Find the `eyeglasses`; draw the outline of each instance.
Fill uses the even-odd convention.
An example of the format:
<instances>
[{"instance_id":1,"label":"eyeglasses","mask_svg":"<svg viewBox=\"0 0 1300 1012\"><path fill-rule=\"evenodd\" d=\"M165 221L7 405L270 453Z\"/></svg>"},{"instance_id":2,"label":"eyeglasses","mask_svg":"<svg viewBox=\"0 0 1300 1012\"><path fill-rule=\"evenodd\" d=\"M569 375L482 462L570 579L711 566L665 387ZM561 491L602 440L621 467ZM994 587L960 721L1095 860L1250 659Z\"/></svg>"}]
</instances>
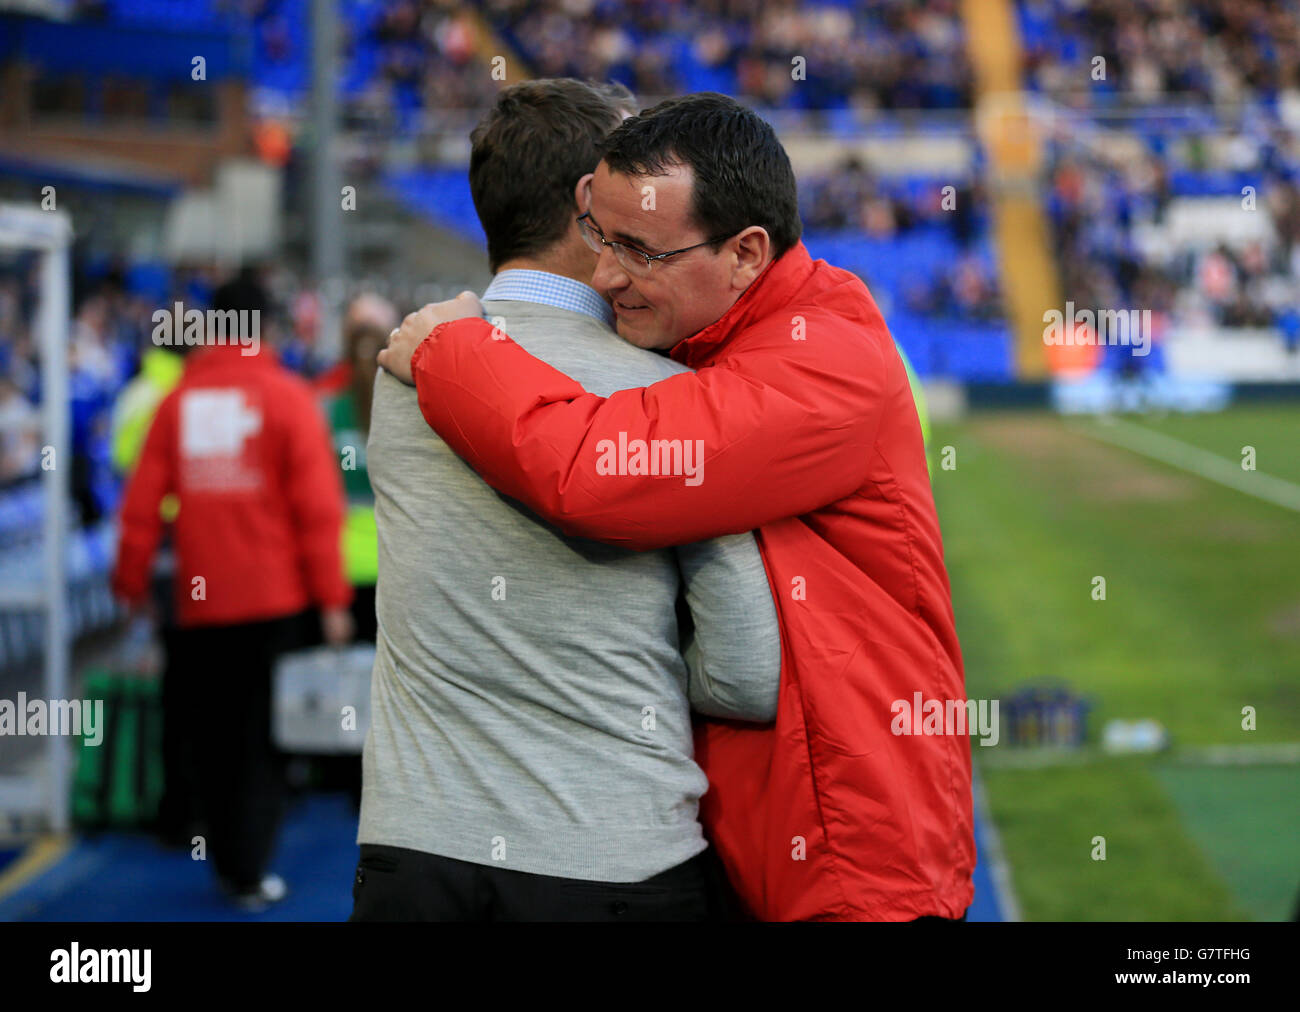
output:
<instances>
[{"instance_id":1,"label":"eyeglasses","mask_svg":"<svg viewBox=\"0 0 1300 1012\"><path fill-rule=\"evenodd\" d=\"M652 263L707 245L719 242L731 237L729 235L714 237L690 246L654 255L648 254L636 247L617 241L607 240L592 218L589 211L577 218L580 231L586 243L595 253L600 254L604 247L611 247L619 265L630 275L638 277L650 276Z\"/></svg>"}]
</instances>

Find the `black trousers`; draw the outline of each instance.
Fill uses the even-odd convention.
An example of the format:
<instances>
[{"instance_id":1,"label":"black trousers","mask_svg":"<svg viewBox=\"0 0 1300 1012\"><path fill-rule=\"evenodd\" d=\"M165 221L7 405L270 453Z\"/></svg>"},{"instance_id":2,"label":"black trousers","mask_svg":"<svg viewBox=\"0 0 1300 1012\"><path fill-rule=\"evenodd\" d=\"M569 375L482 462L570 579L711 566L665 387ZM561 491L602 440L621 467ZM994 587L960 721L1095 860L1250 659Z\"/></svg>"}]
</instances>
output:
<instances>
[{"instance_id":1,"label":"black trousers","mask_svg":"<svg viewBox=\"0 0 1300 1012\"><path fill-rule=\"evenodd\" d=\"M194 682L178 669L179 657L173 598L172 576L170 572L155 576L152 586L153 603L159 618L160 637L163 654L163 666L161 672L161 702L163 714L162 749L164 784L154 829L167 842L190 846L190 835L202 822L192 735L187 725L191 708L187 698L194 690Z\"/></svg>"},{"instance_id":2,"label":"black trousers","mask_svg":"<svg viewBox=\"0 0 1300 1012\"><path fill-rule=\"evenodd\" d=\"M162 742L164 785L155 828L164 838L178 840L202 821L201 801L198 790L193 738L189 726L192 705L188 700L195 687L190 677L178 667L180 661L176 626L165 626L160 630L165 662L161 674L161 702L163 713Z\"/></svg>"},{"instance_id":3,"label":"black trousers","mask_svg":"<svg viewBox=\"0 0 1300 1012\"><path fill-rule=\"evenodd\" d=\"M710 850L660 874L638 883L610 883L545 876L457 860L410 849L363 843L353 882L354 909L349 921L573 922L694 921L725 919L727 899L716 876L720 873Z\"/></svg>"},{"instance_id":4,"label":"black trousers","mask_svg":"<svg viewBox=\"0 0 1300 1012\"><path fill-rule=\"evenodd\" d=\"M309 612L260 622L178 629L174 636L175 662L169 665L169 675L189 681L183 697L184 715L183 728L192 738L200 802L208 823L207 855L219 877L240 891L256 888L266 871L282 816L285 790L285 756L273 745L271 682L275 661L282 653L311 643L320 634L318 614Z\"/></svg>"},{"instance_id":5,"label":"black trousers","mask_svg":"<svg viewBox=\"0 0 1300 1012\"><path fill-rule=\"evenodd\" d=\"M353 599L350 609L355 624L354 641L375 643L377 639L376 586L372 585L353 585Z\"/></svg>"}]
</instances>

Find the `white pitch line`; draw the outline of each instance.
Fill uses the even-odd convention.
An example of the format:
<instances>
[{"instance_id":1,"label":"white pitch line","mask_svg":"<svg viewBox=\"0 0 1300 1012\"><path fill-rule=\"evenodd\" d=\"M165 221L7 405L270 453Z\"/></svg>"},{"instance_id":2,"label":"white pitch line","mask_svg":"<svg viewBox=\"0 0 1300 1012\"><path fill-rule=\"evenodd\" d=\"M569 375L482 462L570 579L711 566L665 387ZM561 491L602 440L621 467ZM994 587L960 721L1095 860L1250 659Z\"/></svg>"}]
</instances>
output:
<instances>
[{"instance_id":1,"label":"white pitch line","mask_svg":"<svg viewBox=\"0 0 1300 1012\"><path fill-rule=\"evenodd\" d=\"M1023 918L1013 885L1009 867L996 826L992 818L986 794L978 770L974 770L972 787L974 811L982 826L989 871L1000 912L1007 922L1021 922Z\"/></svg>"},{"instance_id":2,"label":"white pitch line","mask_svg":"<svg viewBox=\"0 0 1300 1012\"><path fill-rule=\"evenodd\" d=\"M1244 765L1289 765L1300 764L1300 744L1287 743L1260 745L1185 747L1178 750L1172 758L1184 764L1221 766Z\"/></svg>"},{"instance_id":3,"label":"white pitch line","mask_svg":"<svg viewBox=\"0 0 1300 1012\"><path fill-rule=\"evenodd\" d=\"M1240 465L1203 449L1142 426L1113 418L1102 425L1090 427L1072 426L1075 430L1189 472L1206 479L1295 512L1300 512L1300 485L1257 471L1243 471Z\"/></svg>"},{"instance_id":4,"label":"white pitch line","mask_svg":"<svg viewBox=\"0 0 1300 1012\"><path fill-rule=\"evenodd\" d=\"M979 764L985 769L1041 770L1098 763L1108 759L1143 758L1192 765L1235 766L1280 765L1300 765L1300 743L1267 743L1254 745L1177 746L1153 751L1108 751L1099 746L1066 747L1037 747L1015 748L1005 746L994 749L994 755L983 756Z\"/></svg>"}]
</instances>

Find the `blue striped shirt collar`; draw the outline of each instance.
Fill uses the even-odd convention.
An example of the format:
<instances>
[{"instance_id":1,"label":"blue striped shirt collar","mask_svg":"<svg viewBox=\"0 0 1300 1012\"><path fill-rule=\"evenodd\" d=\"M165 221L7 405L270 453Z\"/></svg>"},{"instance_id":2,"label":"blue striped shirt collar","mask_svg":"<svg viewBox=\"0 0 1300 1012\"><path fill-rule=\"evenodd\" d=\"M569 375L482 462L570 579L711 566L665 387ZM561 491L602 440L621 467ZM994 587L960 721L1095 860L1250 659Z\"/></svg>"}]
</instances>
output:
<instances>
[{"instance_id":1,"label":"blue striped shirt collar","mask_svg":"<svg viewBox=\"0 0 1300 1012\"><path fill-rule=\"evenodd\" d=\"M548 272L529 269L509 269L497 273L483 294L482 301L494 300L531 302L584 314L600 320L608 327L613 327L614 317L612 309L593 287L576 280Z\"/></svg>"}]
</instances>

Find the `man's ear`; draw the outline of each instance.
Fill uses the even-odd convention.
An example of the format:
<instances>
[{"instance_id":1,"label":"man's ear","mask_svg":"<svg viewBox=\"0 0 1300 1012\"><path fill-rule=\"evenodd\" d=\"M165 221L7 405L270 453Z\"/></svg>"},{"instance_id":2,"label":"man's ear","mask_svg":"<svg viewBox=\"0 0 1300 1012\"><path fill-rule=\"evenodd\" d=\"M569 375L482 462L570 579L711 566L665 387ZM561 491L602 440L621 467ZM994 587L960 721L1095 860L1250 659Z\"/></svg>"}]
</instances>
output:
<instances>
[{"instance_id":1,"label":"man's ear","mask_svg":"<svg viewBox=\"0 0 1300 1012\"><path fill-rule=\"evenodd\" d=\"M587 173L579 179L575 187L574 196L574 202L579 214L585 213L590 206L591 183L595 173Z\"/></svg>"},{"instance_id":2,"label":"man's ear","mask_svg":"<svg viewBox=\"0 0 1300 1012\"><path fill-rule=\"evenodd\" d=\"M731 281L733 289L745 290L758 276L771 260L772 243L769 235L762 226L751 226L738 234L733 240L736 244L735 251L736 260Z\"/></svg>"}]
</instances>

